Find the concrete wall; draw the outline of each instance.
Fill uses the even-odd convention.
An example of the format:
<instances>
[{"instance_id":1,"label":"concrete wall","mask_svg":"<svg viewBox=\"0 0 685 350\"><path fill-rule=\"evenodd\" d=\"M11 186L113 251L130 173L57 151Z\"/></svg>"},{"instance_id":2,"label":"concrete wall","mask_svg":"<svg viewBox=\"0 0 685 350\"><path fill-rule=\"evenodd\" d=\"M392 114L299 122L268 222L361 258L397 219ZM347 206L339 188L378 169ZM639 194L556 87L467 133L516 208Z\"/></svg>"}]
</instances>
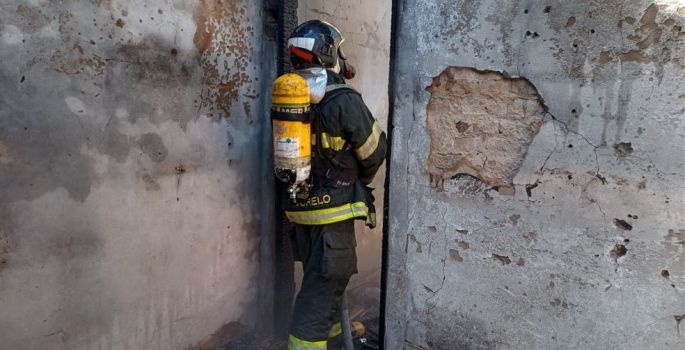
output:
<instances>
[{"instance_id":1,"label":"concrete wall","mask_svg":"<svg viewBox=\"0 0 685 350\"><path fill-rule=\"evenodd\" d=\"M342 46L350 61L357 70L357 76L348 82L359 91L370 110L384 128L387 124L388 108L388 91L391 3L389 0L375 1L342 1L299 0L298 17L300 22L315 19L327 21L339 28L345 37L345 41ZM375 285L367 292L379 296L382 236L382 214L384 191L385 170L383 165L371 186L375 188L376 208L379 219L378 227L373 230L366 228L360 220L356 226L358 249L358 266L360 273L353 278L350 285L366 284Z\"/></svg>"},{"instance_id":2,"label":"concrete wall","mask_svg":"<svg viewBox=\"0 0 685 350\"><path fill-rule=\"evenodd\" d=\"M238 0L154 1L137 2L114 0L71 1L15 0L0 4L0 246L0 347L10 349L179 349L195 343L230 321L256 326L270 309L270 242L265 232L272 232L272 182L269 158L268 95L275 70L275 20L256 2Z\"/></svg>"},{"instance_id":3,"label":"concrete wall","mask_svg":"<svg viewBox=\"0 0 685 350\"><path fill-rule=\"evenodd\" d=\"M390 197L390 241L386 349L677 349L685 344L685 253L683 244L685 228L684 96L685 9L681 1L428 1L400 0L396 59Z\"/></svg>"}]
</instances>

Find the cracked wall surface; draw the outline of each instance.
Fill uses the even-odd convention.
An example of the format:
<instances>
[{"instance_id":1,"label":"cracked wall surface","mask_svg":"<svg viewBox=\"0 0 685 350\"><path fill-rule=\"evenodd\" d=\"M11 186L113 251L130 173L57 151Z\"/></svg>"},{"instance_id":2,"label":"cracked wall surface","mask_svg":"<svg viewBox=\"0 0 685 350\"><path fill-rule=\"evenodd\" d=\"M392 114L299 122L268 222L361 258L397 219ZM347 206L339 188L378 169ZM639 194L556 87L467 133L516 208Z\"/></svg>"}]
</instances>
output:
<instances>
[{"instance_id":1,"label":"cracked wall surface","mask_svg":"<svg viewBox=\"0 0 685 350\"><path fill-rule=\"evenodd\" d=\"M269 210L273 197L269 149L268 96L275 71L276 49L273 13L261 2L204 0L196 2L172 1L137 2L114 0L72 1L4 1L0 6L0 224L0 346L9 349L175 349L188 347L233 320L255 327L268 320L271 272L269 244L273 215Z\"/></svg>"},{"instance_id":2,"label":"cracked wall surface","mask_svg":"<svg viewBox=\"0 0 685 350\"><path fill-rule=\"evenodd\" d=\"M685 126L684 63L685 41L685 6L680 1L507 1L425 1L401 0L399 6L393 116L392 159L390 166L389 266L386 311L386 349L672 349L682 347L685 336L679 329L685 309L685 248L681 234L685 225ZM501 131L493 127L515 115L496 111L514 106L490 87L480 94L469 77L485 72L506 82L509 77L529 82L545 105L531 102L531 119ZM483 153L508 162L500 170L489 169ZM473 136L473 123L488 132ZM503 178L515 189L501 191ZM478 159L479 170L464 160ZM484 75L479 82L492 84Z\"/></svg>"}]
</instances>

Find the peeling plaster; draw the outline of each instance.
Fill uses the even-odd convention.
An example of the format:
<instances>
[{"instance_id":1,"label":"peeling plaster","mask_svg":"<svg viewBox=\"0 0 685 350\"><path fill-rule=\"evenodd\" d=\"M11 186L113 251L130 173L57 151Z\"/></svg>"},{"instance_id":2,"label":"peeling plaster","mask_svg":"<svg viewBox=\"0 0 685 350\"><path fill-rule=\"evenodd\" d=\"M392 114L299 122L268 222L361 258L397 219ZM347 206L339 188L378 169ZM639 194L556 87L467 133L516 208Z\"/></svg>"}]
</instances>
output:
<instances>
[{"instance_id":1,"label":"peeling plaster","mask_svg":"<svg viewBox=\"0 0 685 350\"><path fill-rule=\"evenodd\" d=\"M500 73L480 71L468 68L450 67L434 79L432 84L427 90L432 94L427 109L427 121L431 144L430 154L428 158L428 170L439 189L443 189L442 180L461 174L465 174L478 178L486 184L508 194L514 194L512 181L526 154L529 146L542 125L547 109L533 85L524 78L509 78Z\"/></svg>"},{"instance_id":2,"label":"peeling plaster","mask_svg":"<svg viewBox=\"0 0 685 350\"><path fill-rule=\"evenodd\" d=\"M254 35L255 27L239 19L247 13L247 4L239 0L222 1L218 0L201 0L195 14L195 20L197 27L193 40L196 47L200 54L200 64L204 71L203 78L204 87L199 102L199 107L210 107L209 117L215 114L221 117L229 117L231 105L238 100L241 93L250 96L255 96L258 92L250 86L254 81L250 71L253 60L249 47L253 44L248 39Z\"/></svg>"}]
</instances>

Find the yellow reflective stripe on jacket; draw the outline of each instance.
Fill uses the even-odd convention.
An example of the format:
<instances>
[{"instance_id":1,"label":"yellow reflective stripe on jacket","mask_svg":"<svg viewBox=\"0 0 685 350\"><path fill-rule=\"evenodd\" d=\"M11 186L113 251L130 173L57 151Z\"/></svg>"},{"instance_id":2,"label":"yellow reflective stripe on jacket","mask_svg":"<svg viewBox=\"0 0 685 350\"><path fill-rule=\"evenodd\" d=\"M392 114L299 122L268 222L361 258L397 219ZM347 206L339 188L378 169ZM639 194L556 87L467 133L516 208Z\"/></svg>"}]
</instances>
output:
<instances>
[{"instance_id":1,"label":"yellow reflective stripe on jacket","mask_svg":"<svg viewBox=\"0 0 685 350\"><path fill-rule=\"evenodd\" d=\"M334 338L341 334L342 332L341 322L337 322L332 325L328 335L328 338Z\"/></svg>"},{"instance_id":2,"label":"yellow reflective stripe on jacket","mask_svg":"<svg viewBox=\"0 0 685 350\"><path fill-rule=\"evenodd\" d=\"M353 336L359 336L365 334L365 326L361 322L355 321L351 321L351 331ZM335 322L337 323L333 324L329 332L328 337L329 339L334 338L342 334L342 326L340 322Z\"/></svg>"},{"instance_id":3,"label":"yellow reflective stripe on jacket","mask_svg":"<svg viewBox=\"0 0 685 350\"><path fill-rule=\"evenodd\" d=\"M365 142L360 146L354 150L359 160L365 160L373 154L377 148L380 140L381 133L383 132L377 121L374 121L371 134L367 138Z\"/></svg>"},{"instance_id":4,"label":"yellow reflective stripe on jacket","mask_svg":"<svg viewBox=\"0 0 685 350\"><path fill-rule=\"evenodd\" d=\"M327 340L319 341L315 341L313 342L300 339L292 335L289 335L288 350L326 350L327 346Z\"/></svg>"},{"instance_id":5,"label":"yellow reflective stripe on jacket","mask_svg":"<svg viewBox=\"0 0 685 350\"><path fill-rule=\"evenodd\" d=\"M338 222L357 217L369 216L369 211L365 202L359 201L361 202L349 203L331 208L305 211L286 211L286 215L290 221L298 224L309 225L323 225Z\"/></svg>"},{"instance_id":6,"label":"yellow reflective stripe on jacket","mask_svg":"<svg viewBox=\"0 0 685 350\"><path fill-rule=\"evenodd\" d=\"M345 141L342 137L332 136L326 133L322 133L320 134L321 138L321 147L324 148L330 148L334 150L334 151L338 151L342 150L345 145Z\"/></svg>"}]
</instances>

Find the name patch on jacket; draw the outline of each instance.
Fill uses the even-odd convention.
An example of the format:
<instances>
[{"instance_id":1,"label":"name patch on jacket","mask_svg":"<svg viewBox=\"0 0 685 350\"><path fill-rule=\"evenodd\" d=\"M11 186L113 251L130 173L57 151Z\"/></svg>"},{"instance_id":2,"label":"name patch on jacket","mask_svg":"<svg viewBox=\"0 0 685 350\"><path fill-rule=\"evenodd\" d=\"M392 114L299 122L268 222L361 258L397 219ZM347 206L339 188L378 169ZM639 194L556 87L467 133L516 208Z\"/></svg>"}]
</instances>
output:
<instances>
[{"instance_id":1,"label":"name patch on jacket","mask_svg":"<svg viewBox=\"0 0 685 350\"><path fill-rule=\"evenodd\" d=\"M311 207L330 203L331 201L331 196L327 194L320 197L316 196L312 197L310 197L305 201L300 202L300 201L297 202L297 206L300 207Z\"/></svg>"}]
</instances>

